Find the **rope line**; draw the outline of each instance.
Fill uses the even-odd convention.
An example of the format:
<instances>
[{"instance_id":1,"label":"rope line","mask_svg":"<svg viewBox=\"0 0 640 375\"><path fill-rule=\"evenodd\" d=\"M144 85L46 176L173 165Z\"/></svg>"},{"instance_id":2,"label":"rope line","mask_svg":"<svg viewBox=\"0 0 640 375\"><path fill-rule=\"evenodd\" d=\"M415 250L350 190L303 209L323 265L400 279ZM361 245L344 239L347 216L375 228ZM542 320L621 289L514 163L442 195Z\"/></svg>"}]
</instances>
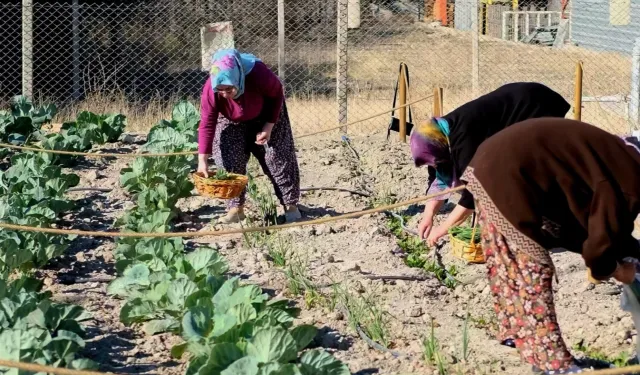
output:
<instances>
[{"instance_id":1,"label":"rope line","mask_svg":"<svg viewBox=\"0 0 640 375\"><path fill-rule=\"evenodd\" d=\"M322 224L382 212L432 199L436 197L454 192L463 190L465 186L461 186L433 194L427 195L380 207L353 212L331 217L323 218L302 222L293 223L270 226L253 227L212 231L190 232L118 232L90 231L67 229L46 228L20 225L5 223L0 223L0 228L19 231L35 232L58 235L72 235L96 237L118 237L122 238L126 237L139 238L188 238L225 235L288 229L298 227Z\"/></svg>"},{"instance_id":2,"label":"rope line","mask_svg":"<svg viewBox=\"0 0 640 375\"><path fill-rule=\"evenodd\" d=\"M90 152L82 152L58 150L49 150L35 147L23 146L18 146L4 143L0 143L0 147L24 151L41 152L45 153L66 155L90 157L97 158L112 157L116 158L120 157L125 158L150 157L186 156L191 155L197 155L199 151L189 151L169 153L112 153ZM431 98L434 95L430 95L394 108L380 112L365 118L361 119L342 125L295 137L297 139L308 137L320 134L350 126L367 121L394 111Z\"/></svg>"},{"instance_id":3,"label":"rope line","mask_svg":"<svg viewBox=\"0 0 640 375\"><path fill-rule=\"evenodd\" d=\"M36 373L45 373L59 375L98 375L117 374L110 372L102 372L72 369L48 366L30 363L7 360L0 359L0 367L16 368L24 371L28 371ZM595 375L628 375L640 373L640 365L634 365L630 366L617 368L588 371L584 374ZM391 352L394 356L403 355L403 353ZM371 344L366 340L365 340L370 346Z\"/></svg>"},{"instance_id":4,"label":"rope line","mask_svg":"<svg viewBox=\"0 0 640 375\"><path fill-rule=\"evenodd\" d=\"M72 369L49 366L36 364L32 363L22 362L0 359L0 367L16 368L20 370L27 371L35 373L47 373L59 375L96 375L115 374L113 373L99 372L93 371Z\"/></svg>"}]
</instances>

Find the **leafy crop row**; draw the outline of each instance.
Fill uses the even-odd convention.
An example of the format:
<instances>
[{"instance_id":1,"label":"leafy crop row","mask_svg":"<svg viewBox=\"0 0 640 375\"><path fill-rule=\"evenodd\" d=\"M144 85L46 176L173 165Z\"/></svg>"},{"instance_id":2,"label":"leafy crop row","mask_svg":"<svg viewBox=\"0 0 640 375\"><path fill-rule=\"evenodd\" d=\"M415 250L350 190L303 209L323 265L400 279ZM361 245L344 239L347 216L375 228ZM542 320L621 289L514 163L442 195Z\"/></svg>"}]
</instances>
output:
<instances>
[{"instance_id":1,"label":"leafy crop row","mask_svg":"<svg viewBox=\"0 0 640 375\"><path fill-rule=\"evenodd\" d=\"M77 353L85 346L84 336L85 332L80 323L90 317L80 306L53 303L50 293L41 291L43 283L27 276L31 269L45 265L49 260L62 254L69 245L73 237L54 236L38 233L0 230L0 358L77 369L95 368L95 364L89 360L78 357ZM64 196L65 191L79 183L79 177L74 174L63 173L60 163L66 161L44 153L19 153L9 159L10 166L0 173L0 222L40 227L51 227L60 215L72 209L75 204ZM47 105L36 108L24 97L16 97L8 111L0 111L0 141L18 145L37 144L44 147L68 150L87 150L95 143L100 144L116 140L123 131L126 121L123 115L100 116L85 112L80 114L76 122L64 124L60 133L46 135L42 127L55 116L55 105ZM21 373L18 369L0 368L3 373L17 375ZM6 157L9 152L5 148L0 157ZM55 144L65 141L65 145Z\"/></svg>"},{"instance_id":2,"label":"leafy crop row","mask_svg":"<svg viewBox=\"0 0 640 375\"><path fill-rule=\"evenodd\" d=\"M258 286L241 284L239 278L227 276L227 262L214 250L203 246L189 252L180 238L156 238L136 239L118 239L115 253L117 270L120 276L109 285L107 292L127 300L120 312L120 320L127 325L141 323L148 334L172 332L181 336L185 341L172 349L172 355L179 358L188 355L189 363L187 374L299 374L308 375L321 374L340 375L349 373L347 366L321 350L305 350L317 334L316 327L305 325L293 327L293 321L299 311L289 305L288 301L272 301ZM118 220L117 224L125 231L154 232L169 232L177 210L175 206L178 199L189 196L193 187L189 180L194 156L174 156L162 158L139 158L121 172L121 185L134 196L138 205ZM197 149L196 138L199 115L194 106L185 101L175 105L171 121L164 120L151 129L143 151L154 152L193 151Z\"/></svg>"},{"instance_id":3,"label":"leafy crop row","mask_svg":"<svg viewBox=\"0 0 640 375\"><path fill-rule=\"evenodd\" d=\"M76 120L63 123L59 132L47 134L43 126L51 121L56 114L57 109L55 105L49 104L37 107L27 98L23 96L18 96L13 99L9 110L0 111L0 141L18 145L25 145L31 143L38 145L44 149L81 152L90 150L93 145L100 145L110 142L114 142L120 137L126 126L126 117L120 114L108 114L100 115L86 111L79 112ZM74 160L74 156L49 154L43 154L43 157L54 163L68 163Z\"/></svg>"},{"instance_id":4,"label":"leafy crop row","mask_svg":"<svg viewBox=\"0 0 640 375\"><path fill-rule=\"evenodd\" d=\"M0 171L0 220L7 223L40 227L50 227L61 213L66 212L73 207L73 203L64 197L65 190L78 184L79 178L76 174L64 174L60 167L52 164L40 155L36 154L16 154L11 159L11 166L5 171ZM51 258L61 255L68 246L72 238L61 236L56 236L33 232L0 230L0 276L5 280L13 270L27 271L34 267L44 266Z\"/></svg>"},{"instance_id":5,"label":"leafy crop row","mask_svg":"<svg viewBox=\"0 0 640 375\"><path fill-rule=\"evenodd\" d=\"M77 352L84 347L84 330L78 323L89 316L79 307L51 302L49 293L41 293L41 282L27 277L24 273L32 268L46 264L50 259L63 253L71 239L37 233L0 230L0 358L78 369L95 367L91 361L77 357ZM0 172L0 221L40 227L50 227L60 214L72 208L73 204L62 195L66 189L77 184L79 179L77 175L62 173L59 166L55 166L38 154L19 154L11 158L12 165L4 172ZM6 282L17 271L22 271L23 275L12 283ZM19 374L17 369L7 369L6 374Z\"/></svg>"}]
</instances>

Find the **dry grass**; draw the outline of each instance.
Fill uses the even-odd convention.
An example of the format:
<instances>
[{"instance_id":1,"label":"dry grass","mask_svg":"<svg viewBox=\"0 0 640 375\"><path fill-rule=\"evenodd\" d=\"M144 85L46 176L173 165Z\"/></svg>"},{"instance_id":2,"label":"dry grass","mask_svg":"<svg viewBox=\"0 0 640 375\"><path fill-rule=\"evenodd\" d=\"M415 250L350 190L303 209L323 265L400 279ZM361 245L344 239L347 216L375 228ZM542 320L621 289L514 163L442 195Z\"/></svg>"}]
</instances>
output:
<instances>
[{"instance_id":1,"label":"dry grass","mask_svg":"<svg viewBox=\"0 0 640 375\"><path fill-rule=\"evenodd\" d=\"M444 111L450 111L473 98L471 80L471 41L468 33L446 28L433 29L423 24L415 24L400 35L391 37L381 36L373 43L363 44L359 39L372 41L371 37L355 37L349 48L349 100L348 121L357 120L391 107L394 87L399 62L404 61L410 68L411 82L410 99L415 99L432 93L434 87L444 87ZM574 77L577 60L584 63L583 96L628 95L630 86L631 63L629 57L614 53L593 51L571 46L559 49L529 45L482 37L480 43L480 94L486 93L508 82L521 81L536 81L548 85L573 103ZM90 98L72 108L67 108L59 117L68 118L81 109L100 111L117 111L128 115L131 130L145 131L159 120L170 116L170 102L152 101L144 105L128 101L121 95ZM316 94L311 86L307 93L290 97L287 103L296 136L337 126L338 116L335 98ZM295 53L287 57L288 61L307 66L312 73L329 80L335 79L335 45L296 45ZM630 126L625 116L624 103L615 106L584 103L582 115L583 120L615 133L628 133ZM390 118L390 114L353 126L348 132L354 134L385 130ZM415 123L430 115L432 103L428 100L412 107ZM295 74L289 74L291 81L296 79Z\"/></svg>"}]
</instances>

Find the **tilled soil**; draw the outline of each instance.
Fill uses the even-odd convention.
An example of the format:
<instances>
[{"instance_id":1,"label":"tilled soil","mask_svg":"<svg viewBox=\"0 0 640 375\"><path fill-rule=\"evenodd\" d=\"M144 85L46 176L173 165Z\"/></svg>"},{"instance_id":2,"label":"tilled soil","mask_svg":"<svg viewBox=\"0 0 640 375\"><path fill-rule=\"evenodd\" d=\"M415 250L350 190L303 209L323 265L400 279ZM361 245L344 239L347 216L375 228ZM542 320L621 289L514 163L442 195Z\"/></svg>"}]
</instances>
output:
<instances>
[{"instance_id":1,"label":"tilled soil","mask_svg":"<svg viewBox=\"0 0 640 375\"><path fill-rule=\"evenodd\" d=\"M349 365L352 372L362 374L438 373L435 367L425 364L422 340L429 335L432 325L451 374L528 374L531 367L522 365L515 350L500 345L493 337L496 322L484 265L468 264L452 256L448 242L439 250L444 266L457 266L459 283L453 290L446 287L432 275L422 270L406 266L394 236L387 227L388 217L382 213L315 226L306 226L285 230L279 233L303 264L306 272L325 296L332 296L331 283L339 283L360 299L371 298L371 305L383 313L388 328L386 336L390 347L398 356L371 348L353 329L339 304L315 303L290 294L284 269L275 266L265 247L250 247L241 235L198 238L194 241L216 247L228 260L231 271L277 295L295 299L303 310L298 320L321 328L314 345L325 348ZM64 257L58 258L40 272L55 300L81 305L94 316L87 326L89 339L84 355L100 363L101 370L128 373L182 374L186 363L171 358L170 350L181 338L166 334L148 337L137 327L125 327L117 317L123 302L106 294L107 281L115 276L112 239L77 238ZM379 202L390 197L403 201L424 194L426 183L426 170L413 167L407 145L385 140L382 134L351 138L352 149L336 139L304 139L297 142L297 147L303 187L338 187L373 192ZM552 254L560 282L554 286L560 324L567 344L572 347L578 344L615 357L623 352L631 354L636 333L630 315L619 308L621 287L613 283L588 284L584 263L578 254L560 252ZM110 230L114 220L134 204L119 185L119 173L132 159L88 159L72 170L81 176L81 187L113 188L109 193L88 191L68 193L81 204L77 210L63 219L60 227L90 230ZM304 192L302 198L304 221L370 208L372 199L345 192L316 190ZM210 222L224 212L224 203L194 196L178 203L181 210L179 230L197 230L217 228ZM408 227L417 227L423 205L415 205L397 210L413 216ZM467 315L469 346L467 358L463 359L463 330ZM138 145L116 144L111 149L134 152ZM419 280L381 280L385 275ZM258 177L262 184L266 184L265 177Z\"/></svg>"}]
</instances>

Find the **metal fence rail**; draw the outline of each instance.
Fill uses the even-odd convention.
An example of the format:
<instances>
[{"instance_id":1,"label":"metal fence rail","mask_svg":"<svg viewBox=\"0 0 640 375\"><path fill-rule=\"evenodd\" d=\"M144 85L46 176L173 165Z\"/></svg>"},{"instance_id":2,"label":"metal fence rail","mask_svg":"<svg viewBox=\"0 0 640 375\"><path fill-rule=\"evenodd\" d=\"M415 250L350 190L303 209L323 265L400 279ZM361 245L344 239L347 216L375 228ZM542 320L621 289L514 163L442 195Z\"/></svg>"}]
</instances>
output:
<instances>
[{"instance_id":1,"label":"metal fence rail","mask_svg":"<svg viewBox=\"0 0 640 375\"><path fill-rule=\"evenodd\" d=\"M0 4L0 105L4 106L13 95L28 93L39 101L51 101L62 106L61 117L70 116L80 108L127 113L133 127L147 127L166 115L173 101L184 96L197 101L206 77L201 29L215 22L231 22L234 47L256 54L283 78L295 132L299 134L335 126L391 106L400 62L406 63L410 71L409 100L430 94L435 87L444 87L444 112L510 81L535 81L545 83L574 103L574 74L577 61L583 61L584 71L582 118L615 133L628 133L637 126L639 96L638 62L634 68L633 49L640 34L640 5L626 0L537 0L503 1L449 0L215 0L160 0L131 3L78 0L63 4L44 4L37 0L22 0L22 4ZM414 123L432 113L428 102L413 106ZM388 118L370 122L349 132L385 129Z\"/></svg>"}]
</instances>

